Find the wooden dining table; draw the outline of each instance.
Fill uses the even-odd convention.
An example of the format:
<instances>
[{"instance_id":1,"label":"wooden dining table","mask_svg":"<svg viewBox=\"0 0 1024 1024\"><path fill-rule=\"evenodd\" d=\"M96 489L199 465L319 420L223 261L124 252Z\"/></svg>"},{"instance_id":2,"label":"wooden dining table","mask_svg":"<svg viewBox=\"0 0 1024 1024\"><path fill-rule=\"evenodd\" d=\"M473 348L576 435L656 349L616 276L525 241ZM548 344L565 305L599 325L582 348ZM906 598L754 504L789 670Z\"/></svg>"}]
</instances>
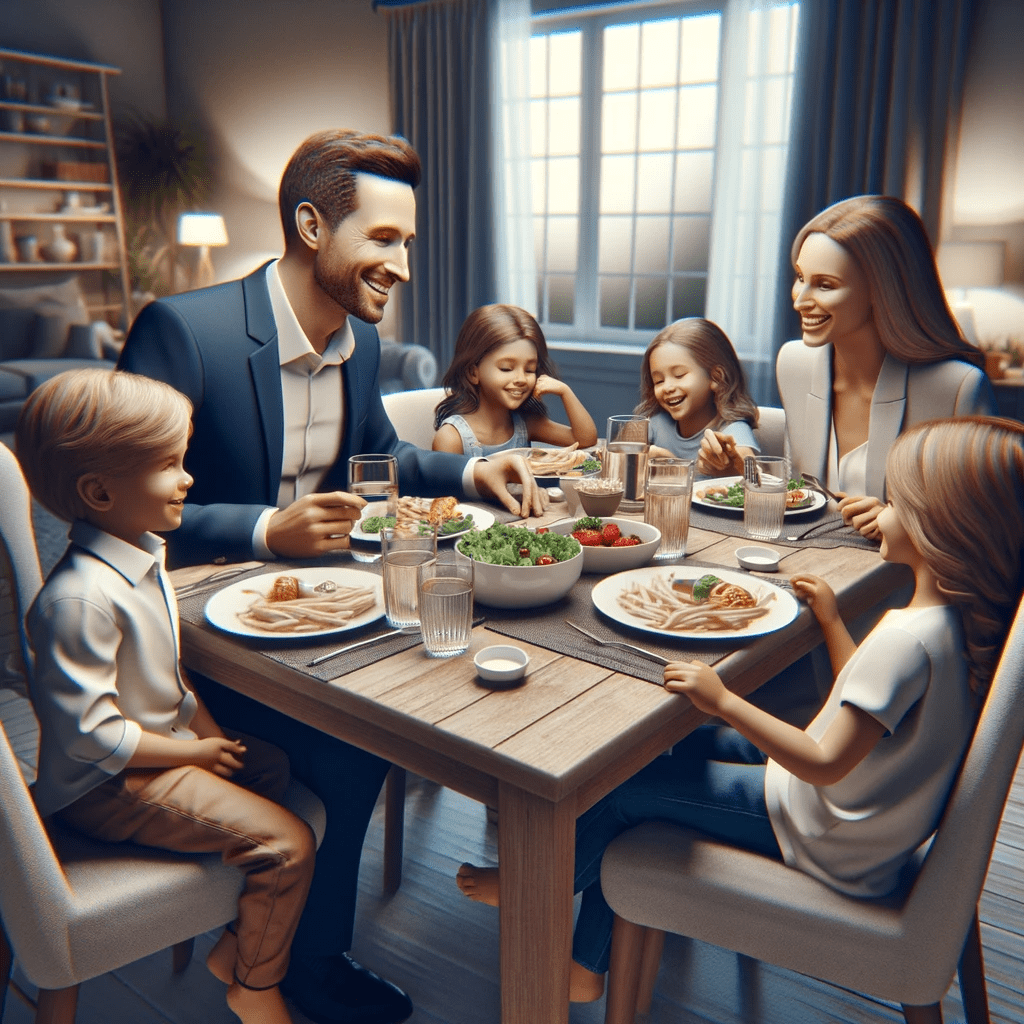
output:
<instances>
[{"instance_id":1,"label":"wooden dining table","mask_svg":"<svg viewBox=\"0 0 1024 1024\"><path fill-rule=\"evenodd\" d=\"M187 667L315 727L497 809L500 874L501 1024L567 1024L573 905L574 828L576 817L706 719L687 699L650 682L545 648L540 631L536 644L519 642L531 658L526 682L513 689L490 689L475 674L472 655L484 646L508 641L483 626L475 627L469 652L453 659L434 660L419 645L326 682L256 651L234 636L201 622L181 621L182 660ZM794 548L782 541L774 545L786 556L780 576L806 570L824 578L836 592L841 612L848 621L878 608L909 579L905 568L884 562L876 551L852 547ZM713 666L731 690L746 695L820 643L821 632L810 610L802 605L798 617L785 627L737 647ZM686 556L736 569L737 537L691 527ZM176 586L198 578L215 567L193 567L173 573ZM565 506L554 505L543 520L530 520L530 526L566 516Z\"/></svg>"}]
</instances>

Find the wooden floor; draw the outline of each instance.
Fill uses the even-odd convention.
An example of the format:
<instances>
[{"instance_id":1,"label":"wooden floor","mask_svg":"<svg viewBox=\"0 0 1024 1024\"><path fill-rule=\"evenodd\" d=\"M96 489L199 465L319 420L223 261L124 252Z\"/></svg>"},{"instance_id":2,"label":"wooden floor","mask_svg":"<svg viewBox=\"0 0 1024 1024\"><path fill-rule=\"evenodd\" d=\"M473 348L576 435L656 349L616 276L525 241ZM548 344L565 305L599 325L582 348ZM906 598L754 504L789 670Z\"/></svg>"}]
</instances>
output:
<instances>
[{"instance_id":1,"label":"wooden floor","mask_svg":"<svg viewBox=\"0 0 1024 1024\"><path fill-rule=\"evenodd\" d=\"M416 1007L411 1024L498 1024L500 1018L498 980L498 913L461 897L453 879L460 862L496 863L496 827L488 824L482 806L425 781L410 777L407 804L405 875L401 891L391 899L381 896L383 805L379 804L364 847L354 956L408 991ZM824 1021L851 1024L903 1020L899 1008L787 972L759 965L713 947L669 936L649 1024L817 1024ZM185 974L172 978L168 951L82 985L77 1024L232 1024L237 1021L224 1004L224 988L205 970L204 959L216 936L199 937L195 959ZM1024 1023L1024 766L1020 765L1001 828L981 904L982 934L992 1018L995 1024ZM62 549L62 531L37 511L36 524L45 572ZM601 1024L604 1001L572 1007L571 1024ZM30 1024L31 1012L11 991L2 1024ZM943 1003L946 1022L964 1019L955 983ZM295 1011L295 1024L306 1024L306 1018Z\"/></svg>"},{"instance_id":2,"label":"wooden floor","mask_svg":"<svg viewBox=\"0 0 1024 1024\"><path fill-rule=\"evenodd\" d=\"M405 871L402 889L391 899L381 896L383 805L377 809L364 850L354 956L408 990L416 1007L412 1024L499 1024L497 911L462 898L452 879L461 861L496 862L496 828L487 823L482 806L423 780L409 778ZM739 958L716 948L669 936L649 1024L801 1024L805 1022L875 1022L903 1020L897 1007ZM77 1024L231 1024L237 1020L223 1004L223 987L209 975L202 962L215 936L199 937L195 960L183 976L172 978L168 951L82 985ZM1024 769L1021 765L1004 819L982 902L982 929L992 1020L998 1024L1021 1024L1024 1012ZM13 992L8 995L4 1024L30 1024L32 1013ZM572 1007L571 1024L599 1024L603 1019L603 1002ZM955 984L943 1004L947 1023L964 1019ZM306 1018L295 1011L295 1024L305 1024Z\"/></svg>"}]
</instances>

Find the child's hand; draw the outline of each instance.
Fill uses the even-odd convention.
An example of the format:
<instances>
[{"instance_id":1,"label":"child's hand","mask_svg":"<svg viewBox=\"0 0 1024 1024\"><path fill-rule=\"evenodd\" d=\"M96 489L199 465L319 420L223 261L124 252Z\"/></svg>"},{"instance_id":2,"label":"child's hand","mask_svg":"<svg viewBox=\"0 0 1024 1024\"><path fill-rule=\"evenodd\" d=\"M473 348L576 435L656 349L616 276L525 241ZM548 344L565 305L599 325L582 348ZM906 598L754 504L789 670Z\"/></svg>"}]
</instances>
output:
<instances>
[{"instance_id":1,"label":"child's hand","mask_svg":"<svg viewBox=\"0 0 1024 1024\"><path fill-rule=\"evenodd\" d=\"M218 776L229 778L243 767L243 756L247 749L240 741L228 739L224 737L211 737L193 741L195 754L192 763Z\"/></svg>"},{"instance_id":2,"label":"child's hand","mask_svg":"<svg viewBox=\"0 0 1024 1024\"><path fill-rule=\"evenodd\" d=\"M840 618L835 594L829 584L819 577L808 573L797 573L789 578L797 597L805 601L809 606L819 622L833 621Z\"/></svg>"},{"instance_id":3,"label":"child's hand","mask_svg":"<svg viewBox=\"0 0 1024 1024\"><path fill-rule=\"evenodd\" d=\"M697 462L697 469L699 473L709 476L717 476L729 474L743 475L743 464L733 436L706 428L703 436Z\"/></svg>"},{"instance_id":4,"label":"child's hand","mask_svg":"<svg viewBox=\"0 0 1024 1024\"><path fill-rule=\"evenodd\" d=\"M708 714L717 714L722 700L729 692L716 672L707 664L695 661L691 662L680 661L669 664L664 671L665 686L668 691L686 694L698 709Z\"/></svg>"},{"instance_id":5,"label":"child's hand","mask_svg":"<svg viewBox=\"0 0 1024 1024\"><path fill-rule=\"evenodd\" d=\"M567 389L567 385L562 381L548 375L541 374L537 378L533 393L533 397L539 399L548 394L562 396Z\"/></svg>"},{"instance_id":6,"label":"child's hand","mask_svg":"<svg viewBox=\"0 0 1024 1024\"><path fill-rule=\"evenodd\" d=\"M876 522L878 515L885 506L881 501L871 496L848 496L840 492L841 500L837 507L842 514L845 523L857 529L860 534L869 539L880 540L881 534Z\"/></svg>"}]
</instances>

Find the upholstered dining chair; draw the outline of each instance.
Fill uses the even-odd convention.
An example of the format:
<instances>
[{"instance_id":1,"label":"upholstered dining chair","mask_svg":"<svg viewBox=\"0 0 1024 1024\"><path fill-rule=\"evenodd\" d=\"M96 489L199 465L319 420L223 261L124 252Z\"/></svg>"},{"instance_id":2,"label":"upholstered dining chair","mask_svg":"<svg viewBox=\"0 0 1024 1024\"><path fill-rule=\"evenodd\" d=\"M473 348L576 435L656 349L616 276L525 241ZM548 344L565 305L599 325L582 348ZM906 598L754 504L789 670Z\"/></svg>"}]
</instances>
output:
<instances>
[{"instance_id":1,"label":"upholstered dining chair","mask_svg":"<svg viewBox=\"0 0 1024 1024\"><path fill-rule=\"evenodd\" d=\"M74 1022L79 983L173 945L173 969L182 971L191 960L193 937L235 919L243 877L237 869L223 864L218 855L185 855L128 844L108 844L91 840L53 823L44 823L36 812L25 775L32 779L38 733L26 691L32 659L20 624L42 581L32 530L29 494L15 457L0 443L0 668L0 709L5 723L16 723L20 750L14 751L4 724L0 724L0 975L0 1013L15 958L28 980L39 988L35 1020L63 1024ZM311 825L319 845L326 827L324 805L308 789L293 780L283 802Z\"/></svg>"},{"instance_id":2,"label":"upholstered dining chair","mask_svg":"<svg viewBox=\"0 0 1024 1024\"><path fill-rule=\"evenodd\" d=\"M624 1024L649 1007L665 930L688 936L851 989L901 1003L907 1024L942 1024L941 1001L957 969L968 1024L989 1021L977 906L1024 737L1024 604L1018 610L972 740L936 833L919 851L896 894L877 900L852 898L776 861L712 841L696 832L663 823L647 823L622 834L609 847L602 861L601 888L616 914L605 1024Z\"/></svg>"},{"instance_id":3,"label":"upholstered dining chair","mask_svg":"<svg viewBox=\"0 0 1024 1024\"><path fill-rule=\"evenodd\" d=\"M786 430L786 418L784 410L777 407L759 406L759 423L754 432L761 454L765 456L776 456L780 457L785 454Z\"/></svg>"}]
</instances>

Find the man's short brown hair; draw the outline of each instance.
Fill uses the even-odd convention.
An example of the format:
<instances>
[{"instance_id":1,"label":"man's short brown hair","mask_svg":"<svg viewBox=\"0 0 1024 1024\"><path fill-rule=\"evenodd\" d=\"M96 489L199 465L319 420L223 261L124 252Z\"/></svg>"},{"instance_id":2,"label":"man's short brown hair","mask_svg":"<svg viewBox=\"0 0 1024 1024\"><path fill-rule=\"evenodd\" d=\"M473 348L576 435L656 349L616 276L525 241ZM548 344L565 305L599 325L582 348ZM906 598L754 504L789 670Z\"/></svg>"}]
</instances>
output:
<instances>
[{"instance_id":1,"label":"man's short brown hair","mask_svg":"<svg viewBox=\"0 0 1024 1024\"><path fill-rule=\"evenodd\" d=\"M279 204L286 245L298 237L294 211L303 202L311 203L332 231L356 208L356 172L369 173L406 183L415 188L419 183L421 171L419 156L403 137L366 134L348 128L320 131L306 139L294 153L284 171L279 190Z\"/></svg>"}]
</instances>

